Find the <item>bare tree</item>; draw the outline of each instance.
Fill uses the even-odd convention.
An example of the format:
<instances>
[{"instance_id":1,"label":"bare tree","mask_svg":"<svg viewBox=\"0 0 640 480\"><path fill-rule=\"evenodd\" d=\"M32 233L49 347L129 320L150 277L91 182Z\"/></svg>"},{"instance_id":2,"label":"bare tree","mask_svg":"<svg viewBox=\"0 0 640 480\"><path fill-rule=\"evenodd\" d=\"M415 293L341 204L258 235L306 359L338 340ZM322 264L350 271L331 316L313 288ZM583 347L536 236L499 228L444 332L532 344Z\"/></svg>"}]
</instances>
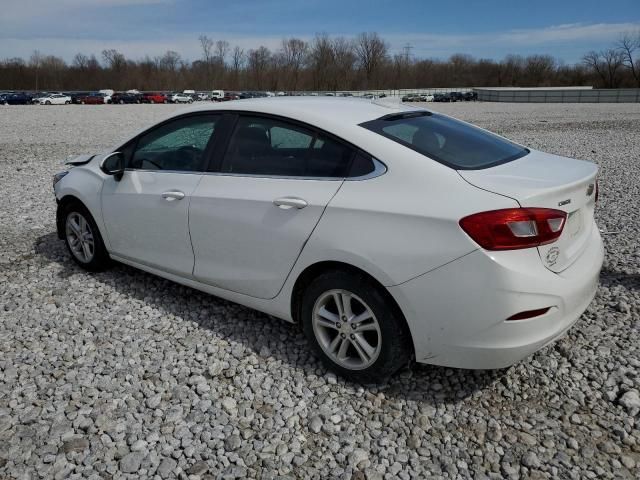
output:
<instances>
[{"instance_id":1,"label":"bare tree","mask_svg":"<svg viewBox=\"0 0 640 480\"><path fill-rule=\"evenodd\" d=\"M34 50L30 58L30 64L35 70L35 89L38 90L39 88L39 73L42 57L42 56L38 50Z\"/></svg>"},{"instance_id":2,"label":"bare tree","mask_svg":"<svg viewBox=\"0 0 640 480\"><path fill-rule=\"evenodd\" d=\"M365 88L371 88L372 84L377 80L378 71L387 58L388 47L387 43L374 32L365 32L358 35L355 41L355 52L361 67L365 71L366 81Z\"/></svg>"},{"instance_id":3,"label":"bare tree","mask_svg":"<svg viewBox=\"0 0 640 480\"><path fill-rule=\"evenodd\" d=\"M214 45L214 41L206 35L200 35L199 40L202 50L202 60L203 60L206 79L207 84L211 84L211 66L213 62L214 56L213 49Z\"/></svg>"},{"instance_id":4,"label":"bare tree","mask_svg":"<svg viewBox=\"0 0 640 480\"><path fill-rule=\"evenodd\" d=\"M202 50L202 57L203 61L207 64L211 64L213 57L213 51L214 41L206 35L201 35L198 37Z\"/></svg>"},{"instance_id":5,"label":"bare tree","mask_svg":"<svg viewBox=\"0 0 640 480\"><path fill-rule=\"evenodd\" d=\"M265 47L254 49L247 54L239 47L230 48L225 40L215 41L203 34L198 38L203 56L192 62L185 62L177 51L169 51L153 59L148 56L135 60L129 59L115 49L106 49L98 56L79 53L67 64L62 59L36 51L27 59L0 59L0 90L38 89L83 90L109 87L114 89L135 88L151 90L190 88L204 89L215 88L237 89L344 90L363 88L425 88L445 85L462 87L477 86L592 85L610 88L640 86L640 38L628 33L610 48L588 53L580 65L567 65L548 55L531 55L525 58L517 55L508 55L503 60L477 59L465 54L456 54L445 60L411 57L410 44L390 58L387 45L376 33L364 33L355 38L333 37L321 32L309 43L297 38L284 38L275 54Z\"/></svg>"},{"instance_id":6,"label":"bare tree","mask_svg":"<svg viewBox=\"0 0 640 480\"><path fill-rule=\"evenodd\" d=\"M272 56L270 50L264 46L260 46L258 49L250 50L247 56L248 68L253 87L259 89L263 89L265 85L265 78L268 66Z\"/></svg>"},{"instance_id":7,"label":"bare tree","mask_svg":"<svg viewBox=\"0 0 640 480\"><path fill-rule=\"evenodd\" d=\"M594 71L601 80L605 88L616 88L620 82L620 71L623 66L624 58L623 53L616 49L611 48L599 52L591 51L583 57L583 63L588 67Z\"/></svg>"},{"instance_id":8,"label":"bare tree","mask_svg":"<svg viewBox=\"0 0 640 480\"><path fill-rule=\"evenodd\" d=\"M86 70L88 66L89 62L89 57L81 53L77 53L74 57L73 60L72 65L76 68L80 70Z\"/></svg>"},{"instance_id":9,"label":"bare tree","mask_svg":"<svg viewBox=\"0 0 640 480\"><path fill-rule=\"evenodd\" d=\"M224 40L217 40L215 46L215 55L218 62L222 65L224 65L227 56L229 52L230 46L228 42Z\"/></svg>"},{"instance_id":10,"label":"bare tree","mask_svg":"<svg viewBox=\"0 0 640 480\"><path fill-rule=\"evenodd\" d=\"M630 71L636 83L638 88L640 88L640 58L636 57L636 52L640 50L640 30L634 34L628 32L623 34L622 38L618 41L617 46L618 50L622 53L623 61L624 66Z\"/></svg>"},{"instance_id":11,"label":"bare tree","mask_svg":"<svg viewBox=\"0 0 640 480\"><path fill-rule=\"evenodd\" d=\"M287 86L288 90L296 90L297 88L300 71L305 63L308 49L307 43L300 39L294 38L287 39L283 39L280 54L281 54L283 66L286 72Z\"/></svg>"},{"instance_id":12,"label":"bare tree","mask_svg":"<svg viewBox=\"0 0 640 480\"><path fill-rule=\"evenodd\" d=\"M173 72L177 71L181 61L181 57L179 53L172 50L168 50L160 59L160 66L164 69Z\"/></svg>"},{"instance_id":13,"label":"bare tree","mask_svg":"<svg viewBox=\"0 0 640 480\"><path fill-rule=\"evenodd\" d=\"M316 34L312 42L309 54L309 63L311 67L312 81L311 88L318 90L329 89L329 71L331 67L333 59L331 40L327 33Z\"/></svg>"},{"instance_id":14,"label":"bare tree","mask_svg":"<svg viewBox=\"0 0 640 480\"><path fill-rule=\"evenodd\" d=\"M556 67L556 62L554 58L549 55L530 55L525 60L524 73L527 83L531 86L541 86L545 84L550 84L550 81L553 77Z\"/></svg>"},{"instance_id":15,"label":"bare tree","mask_svg":"<svg viewBox=\"0 0 640 480\"><path fill-rule=\"evenodd\" d=\"M108 68L114 71L118 71L122 69L126 64L126 60L125 56L121 53L114 49L106 49L102 51L102 56L104 61Z\"/></svg>"},{"instance_id":16,"label":"bare tree","mask_svg":"<svg viewBox=\"0 0 640 480\"><path fill-rule=\"evenodd\" d=\"M349 89L353 70L356 59L353 42L343 37L336 37L331 42L332 66L330 79L332 90Z\"/></svg>"},{"instance_id":17,"label":"bare tree","mask_svg":"<svg viewBox=\"0 0 640 480\"><path fill-rule=\"evenodd\" d=\"M245 57L244 50L238 46L235 46L232 52L232 58L231 60L233 72L233 81L237 88L239 84L239 78L240 72L243 66L245 61Z\"/></svg>"}]
</instances>

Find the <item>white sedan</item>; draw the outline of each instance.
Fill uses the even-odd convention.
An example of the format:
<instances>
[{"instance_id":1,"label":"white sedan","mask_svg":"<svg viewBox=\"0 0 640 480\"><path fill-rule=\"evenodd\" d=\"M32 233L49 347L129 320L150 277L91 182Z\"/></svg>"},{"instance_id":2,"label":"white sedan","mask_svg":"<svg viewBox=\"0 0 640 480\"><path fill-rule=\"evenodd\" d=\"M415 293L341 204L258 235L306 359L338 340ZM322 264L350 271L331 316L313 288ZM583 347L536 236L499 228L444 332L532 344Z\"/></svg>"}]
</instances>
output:
<instances>
[{"instance_id":1,"label":"white sedan","mask_svg":"<svg viewBox=\"0 0 640 480\"><path fill-rule=\"evenodd\" d=\"M36 98L32 102L42 105L66 105L71 104L71 97L66 95L60 94L50 94L45 96Z\"/></svg>"},{"instance_id":2,"label":"white sedan","mask_svg":"<svg viewBox=\"0 0 640 480\"><path fill-rule=\"evenodd\" d=\"M170 96L170 101L173 103L193 103L193 97L187 94L181 93L177 93Z\"/></svg>"},{"instance_id":3,"label":"white sedan","mask_svg":"<svg viewBox=\"0 0 640 480\"><path fill-rule=\"evenodd\" d=\"M472 369L499 368L513 364L559 337L576 322L594 297L603 260L603 245L593 217L597 198L596 165L530 149L450 117L411 106L358 99L288 97L213 104L182 111L99 155L77 157L69 171L54 176L58 231L76 263L89 270L102 270L112 259L301 325L313 349L332 369L358 382L382 381L411 361Z\"/></svg>"}]
</instances>

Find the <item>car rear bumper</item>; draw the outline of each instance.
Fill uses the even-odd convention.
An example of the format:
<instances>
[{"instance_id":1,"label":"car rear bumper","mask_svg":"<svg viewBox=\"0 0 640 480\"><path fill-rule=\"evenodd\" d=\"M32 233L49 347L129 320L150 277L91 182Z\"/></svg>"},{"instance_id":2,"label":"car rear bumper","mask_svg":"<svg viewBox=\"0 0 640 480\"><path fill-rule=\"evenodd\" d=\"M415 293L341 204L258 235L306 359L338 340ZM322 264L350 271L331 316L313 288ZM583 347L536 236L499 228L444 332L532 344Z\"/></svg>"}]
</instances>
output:
<instances>
[{"instance_id":1,"label":"car rear bumper","mask_svg":"<svg viewBox=\"0 0 640 480\"><path fill-rule=\"evenodd\" d=\"M462 368L477 369L502 368L514 364L563 335L581 316L595 295L605 251L598 230L594 224L588 247L572 265L561 273L554 273L545 268L536 249L502 252L475 251L431 272L389 289L402 309L411 329L417 362ZM505 320L515 314L547 307L552 308L543 315L524 320Z\"/></svg>"}]
</instances>

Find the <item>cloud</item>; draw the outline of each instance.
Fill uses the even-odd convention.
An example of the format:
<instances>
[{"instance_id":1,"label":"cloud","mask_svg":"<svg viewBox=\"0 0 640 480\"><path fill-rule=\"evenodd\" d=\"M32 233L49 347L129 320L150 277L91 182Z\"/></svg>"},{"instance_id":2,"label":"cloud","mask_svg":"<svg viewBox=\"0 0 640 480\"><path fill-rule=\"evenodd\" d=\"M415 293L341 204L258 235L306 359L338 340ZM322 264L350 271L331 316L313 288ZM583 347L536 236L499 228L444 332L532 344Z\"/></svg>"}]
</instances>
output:
<instances>
[{"instance_id":1,"label":"cloud","mask_svg":"<svg viewBox=\"0 0 640 480\"><path fill-rule=\"evenodd\" d=\"M640 22L625 22L623 23L565 24L533 29L517 29L499 32L459 34L399 33L380 33L390 44L393 52L399 52L406 43L412 44L414 55L418 57L446 57L454 53L468 53L477 57L501 58L508 53L549 53L560 57L569 62L578 61L587 50L604 48L612 43L624 32L640 30ZM81 32L71 29L48 35L0 35L0 58L20 56L27 58L35 48L46 54L54 54L69 60L78 52L100 55L103 49L114 48L131 58L160 55L167 50L175 50L187 59L197 59L201 55L198 37L201 33L216 39L226 39L232 46L237 45L246 50L263 45L273 50L279 47L283 35L242 35L221 31L212 32L166 33L166 26L151 25L148 29L141 27L127 37L124 32L131 29L129 24L115 26L111 34L93 34L91 28ZM95 0L93 4L135 4L170 0ZM313 34L295 36L309 41L313 38ZM83 0L59 0L68 3L79 2Z\"/></svg>"},{"instance_id":2,"label":"cloud","mask_svg":"<svg viewBox=\"0 0 640 480\"><path fill-rule=\"evenodd\" d=\"M533 29L517 29L501 32L460 34L440 34L408 33L382 35L391 43L393 48L398 51L407 43L413 45L416 56L445 56L454 53L469 53L476 56L485 55L494 58L499 57L507 53L520 53L534 50L559 55L563 52L578 51L584 52L598 44L602 49L609 43L614 41L624 32L640 30L640 22L625 22L623 23L574 24L565 24ZM579 57L566 60L577 60Z\"/></svg>"},{"instance_id":3,"label":"cloud","mask_svg":"<svg viewBox=\"0 0 640 480\"><path fill-rule=\"evenodd\" d=\"M40 38L14 38L4 39L0 44L0 58L13 57L19 57L28 58L34 50L38 50L43 54L53 54L61 57L68 61L77 53L94 54L99 58L102 50L114 48L129 58L139 59L148 55L152 57L161 55L168 50L175 50L185 59L195 60L202 55L197 33L192 35L168 36L160 39L138 40L118 40L58 38L54 37ZM263 45L272 50L279 48L281 41L281 36L242 37L221 33L206 34L212 38L228 40L232 48L237 45L246 51ZM7 44L11 44L11 50L6 50L2 47Z\"/></svg>"}]
</instances>

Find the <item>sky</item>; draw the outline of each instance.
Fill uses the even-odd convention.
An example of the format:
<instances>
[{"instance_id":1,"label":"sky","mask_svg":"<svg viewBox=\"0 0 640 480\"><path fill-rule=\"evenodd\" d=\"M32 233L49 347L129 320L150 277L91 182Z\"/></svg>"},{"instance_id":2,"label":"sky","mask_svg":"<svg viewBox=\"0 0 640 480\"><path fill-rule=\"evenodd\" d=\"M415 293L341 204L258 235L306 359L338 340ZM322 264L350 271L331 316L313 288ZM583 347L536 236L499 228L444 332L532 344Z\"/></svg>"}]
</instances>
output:
<instances>
[{"instance_id":1,"label":"sky","mask_svg":"<svg viewBox=\"0 0 640 480\"><path fill-rule=\"evenodd\" d=\"M222 39L246 49L265 45L275 51L283 38L294 36L309 41L319 32L350 37L364 31L377 31L389 44L391 53L399 52L408 44L414 57L446 58L455 53L466 53L478 58L500 59L511 53L525 55L536 53L551 54L569 64L578 62L587 51L610 47L625 31L640 31L640 0L474 0L435 1L427 0L160 0L0 0L0 58L19 57L28 58L34 50L63 57L69 62L77 52L100 55L101 50L115 48L131 58L160 55L170 49L179 52L183 58L194 60L201 56L198 37L204 34L216 40Z\"/></svg>"}]
</instances>

